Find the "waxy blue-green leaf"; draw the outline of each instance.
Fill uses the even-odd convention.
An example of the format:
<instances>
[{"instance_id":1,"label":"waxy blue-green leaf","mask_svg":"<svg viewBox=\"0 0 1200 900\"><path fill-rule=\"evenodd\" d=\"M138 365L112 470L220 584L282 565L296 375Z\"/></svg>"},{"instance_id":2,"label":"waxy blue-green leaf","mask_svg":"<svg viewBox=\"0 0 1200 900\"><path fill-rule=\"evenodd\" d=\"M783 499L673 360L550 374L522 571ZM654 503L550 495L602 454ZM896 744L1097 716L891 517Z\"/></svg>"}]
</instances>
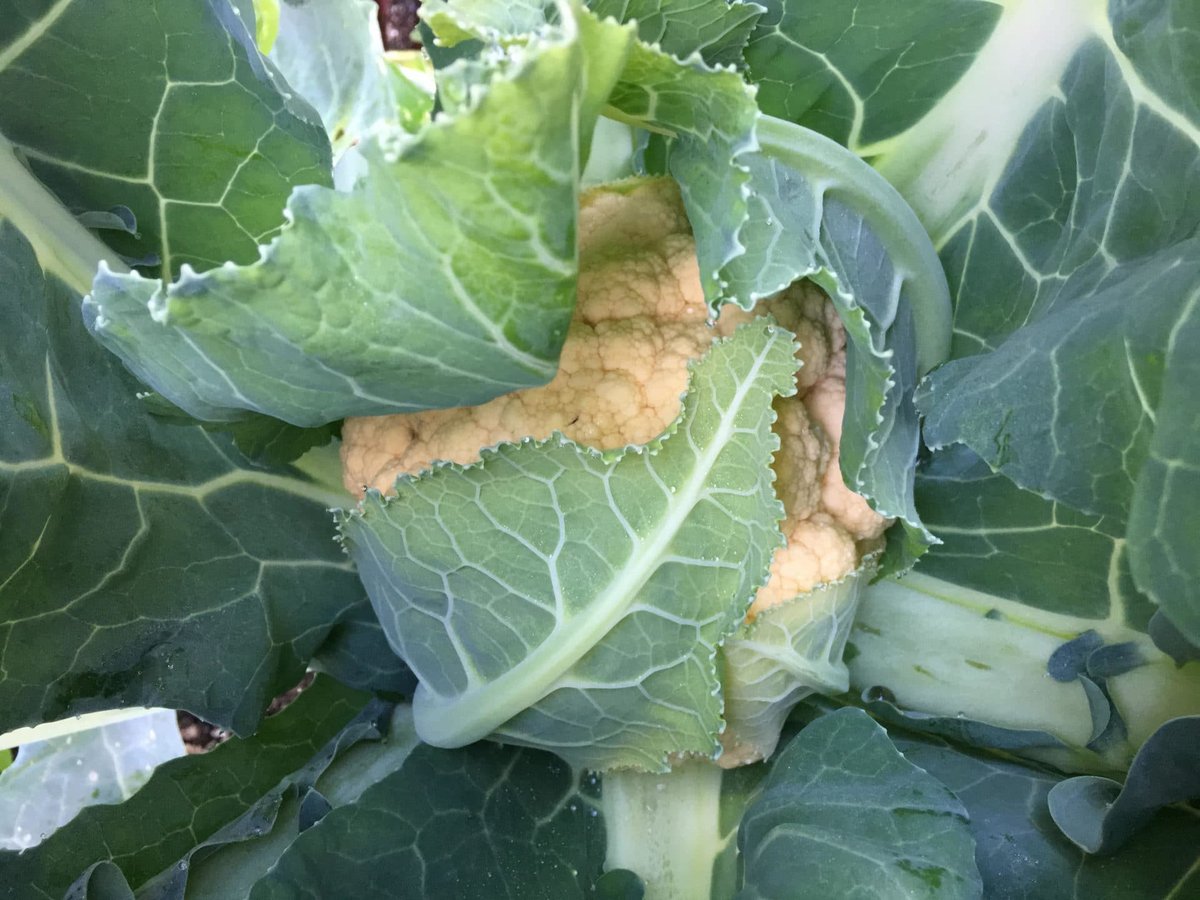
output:
<instances>
[{"instance_id":1,"label":"waxy blue-green leaf","mask_svg":"<svg viewBox=\"0 0 1200 900\"><path fill-rule=\"evenodd\" d=\"M900 754L884 730L860 710L842 709L816 719L791 740L774 763L757 799L747 809L738 838L746 877L739 899L814 900L854 896L933 898L981 898L982 886L966 809L947 787Z\"/></svg>"},{"instance_id":2,"label":"waxy blue-green leaf","mask_svg":"<svg viewBox=\"0 0 1200 900\"><path fill-rule=\"evenodd\" d=\"M1024 487L1088 513L1111 517L1126 540L1136 584L1193 640L1200 639L1200 552L1187 439L1194 425L1192 391L1176 387L1168 400L1164 386L1188 383L1189 355L1168 352L1195 329L1200 221L1200 72L1180 61L1195 57L1200 25L1188 0L1118 0L1103 6L1081 0L1009 3L988 30L997 8L988 4L919 2L914 18L943 8L950 29L912 29L900 40L874 38L906 30L887 4L797 0L773 6L747 50L757 79L794 82L796 59L837 86L828 94L801 87L780 100L788 117L821 125L866 154L912 205L940 251L955 302L953 360L930 377L920 402L930 444L965 443L997 470ZM874 110L864 86L877 80L881 98L903 82L924 78L906 64L926 60L943 74L947 91L913 91L910 109L889 102ZM768 53L786 35L824 58ZM802 22L833 23L850 15L854 26L802 35ZM845 84L856 105L835 101Z\"/></svg>"},{"instance_id":3,"label":"waxy blue-green leaf","mask_svg":"<svg viewBox=\"0 0 1200 900\"><path fill-rule=\"evenodd\" d=\"M401 767L418 744L408 707L368 700L360 694L355 707L358 713L310 757L285 773L279 782L250 803L249 808L212 834L186 849L179 863L169 867L140 889L138 897L148 900L222 900L248 897L256 884L270 872L300 836L332 811L356 802L369 788ZM285 740L300 741L305 720L292 715ZM318 714L313 701L306 712L310 718ZM322 699L330 703L329 684ZM240 769L237 759L229 762Z\"/></svg>"},{"instance_id":4,"label":"waxy blue-green leaf","mask_svg":"<svg viewBox=\"0 0 1200 900\"><path fill-rule=\"evenodd\" d=\"M3 1L0 5L0 131L20 149L32 170L70 209L86 211L126 206L136 218L137 235L106 231L103 238L125 258L154 260L146 270L174 277L185 264L202 271L230 260L248 263L283 224L283 206L294 184L330 182L330 150L317 117L259 54L253 37L227 0L154 0L100 4L76 0Z\"/></svg>"},{"instance_id":5,"label":"waxy blue-green leaf","mask_svg":"<svg viewBox=\"0 0 1200 900\"><path fill-rule=\"evenodd\" d=\"M270 698L295 683L332 626L365 602L355 574L334 544L327 508L342 501L293 470L256 468L226 438L197 427L167 423L146 412L136 396L142 387L88 335L78 317L78 294L43 273L28 242L7 222L0 222L0 317L6 327L0 339L0 670L0 731L93 710L129 705L182 707L242 733L252 731Z\"/></svg>"},{"instance_id":6,"label":"waxy blue-green leaf","mask_svg":"<svg viewBox=\"0 0 1200 900\"><path fill-rule=\"evenodd\" d=\"M1046 797L1062 781L1059 775L988 755L967 753L936 739L914 739L893 731L892 739L908 760L934 776L956 794L970 815L970 828L976 844L975 856L988 900L1093 900L1178 900L1196 893L1200 885L1200 817L1185 809L1165 809L1118 854L1106 857L1086 855L1059 831L1049 813Z\"/></svg>"},{"instance_id":7,"label":"waxy blue-green leaf","mask_svg":"<svg viewBox=\"0 0 1200 900\"><path fill-rule=\"evenodd\" d=\"M661 770L669 753L716 754L721 707L715 647L739 624L755 590L765 580L771 554L782 542L770 461L779 439L771 432L773 397L794 392L793 338L769 322L744 325L695 364L680 419L654 444L604 455L555 436L547 442L500 445L472 467L441 466L422 476L401 478L394 499L370 493L359 510L342 518L341 529L389 639L422 682L414 698L415 724L423 740L437 745L459 746L492 734L505 741L551 749L575 763L598 769L622 766Z\"/></svg>"},{"instance_id":8,"label":"waxy blue-green leaf","mask_svg":"<svg viewBox=\"0 0 1200 900\"><path fill-rule=\"evenodd\" d=\"M442 116L414 137L399 130L367 140L360 148L367 171L348 194L317 187L298 188L289 201L290 224L253 265L184 275L174 285L101 271L87 306L96 337L165 397L199 418L230 419L240 410L260 411L299 425L317 425L349 415L377 414L480 403L499 394L542 383L552 377L573 307L577 261L575 234L582 135L590 134L600 97L621 67L629 37L625 31L570 18L512 51L512 61L474 89L468 107ZM470 76L465 62L450 73Z\"/></svg>"},{"instance_id":9,"label":"waxy blue-green leaf","mask_svg":"<svg viewBox=\"0 0 1200 900\"><path fill-rule=\"evenodd\" d=\"M902 709L890 700L890 692L885 687L877 687L863 692L858 702L878 721L888 727L896 727L920 734L941 737L961 745L992 751L1010 751L1016 753L1024 751L1040 751L1045 748L1060 748L1065 746L1058 738L1042 731L1008 729L967 718L965 714L941 715ZM849 644L847 652L853 655L859 652L856 645Z\"/></svg>"},{"instance_id":10,"label":"waxy blue-green leaf","mask_svg":"<svg viewBox=\"0 0 1200 900\"><path fill-rule=\"evenodd\" d=\"M964 356L933 375L920 402L929 419L925 437L937 445L960 440L1018 484L1088 512L1115 517L1123 524L1137 585L1194 640L1200 637L1199 540L1187 483L1188 461L1177 436L1194 425L1192 389L1165 401L1164 386L1186 382L1186 355L1169 353L1179 337L1194 331L1200 287L1197 234L1200 224L1200 81L1185 68L1175 80L1161 78L1160 58L1186 58L1200 34L1200 24L1182 14L1181 4L1112 4L1107 19L1059 2L1052 11L1063 18L1050 59L1039 62L1044 90L1005 110L995 140L942 193L923 198L925 179L953 161L935 154L927 169L914 161L919 134L880 163L926 220L941 248L956 299L954 356ZM964 81L1006 65L988 46ZM1001 43L1025 37L1017 17L996 32ZM1150 447L1174 444L1147 470ZM959 115L952 129L959 135L970 134ZM1047 28L1045 8L1028 13Z\"/></svg>"},{"instance_id":11,"label":"waxy blue-green leaf","mask_svg":"<svg viewBox=\"0 0 1200 900\"><path fill-rule=\"evenodd\" d=\"M142 788L122 804L91 806L35 848L24 853L0 852L0 899L21 900L31 897L61 897L81 875L78 898L100 900L113 895L103 890L104 884L138 888L146 898L180 897L189 877L189 867L219 846L253 841L289 824L278 821L286 796L302 784L316 782L332 761L356 740L372 737L360 727L346 739L341 736L370 703L369 697L320 678L281 714L267 720L253 738L229 740L206 754L185 756L160 765Z\"/></svg>"},{"instance_id":12,"label":"waxy blue-green leaf","mask_svg":"<svg viewBox=\"0 0 1200 900\"><path fill-rule=\"evenodd\" d=\"M1200 715L1178 718L1165 723L1139 749L1123 785L1105 777L1082 776L1065 780L1052 788L1048 797L1049 810L1059 828L1086 853L1108 855L1118 851L1165 807L1200 799Z\"/></svg>"},{"instance_id":13,"label":"waxy blue-green leaf","mask_svg":"<svg viewBox=\"0 0 1200 900\"><path fill-rule=\"evenodd\" d=\"M893 0L755 0L765 8L744 54L750 78L758 86L758 102L764 112L811 128L865 156L873 156L879 143L911 127L959 80L994 27L1002 8L999 4L977 0L907 0L900 15Z\"/></svg>"},{"instance_id":14,"label":"waxy blue-green leaf","mask_svg":"<svg viewBox=\"0 0 1200 900\"><path fill-rule=\"evenodd\" d=\"M1125 264L1081 302L1064 303L1001 341L992 352L951 362L930 377L916 397L926 417L925 439L933 447L961 441L1020 486L1049 493L1070 508L1129 522L1138 479L1160 421L1169 428L1194 424L1193 403L1158 409L1168 360L1164 350L1177 344L1172 335L1196 332L1200 318L1200 240L1191 240L1142 262ZM1165 501L1167 484L1159 484L1153 498ZM1187 365L1182 352L1172 358L1175 365ZM993 404L997 394L1005 398L1002 409ZM1174 449L1163 468L1174 468ZM1145 525L1161 530L1161 524L1152 520Z\"/></svg>"},{"instance_id":15,"label":"waxy blue-green leaf","mask_svg":"<svg viewBox=\"0 0 1200 900\"><path fill-rule=\"evenodd\" d=\"M1200 278L1167 341L1164 374L1156 416L1155 432L1136 482L1129 517L1129 552L1134 579L1156 600L1178 634L1186 635L1193 647L1200 646L1200 525L1200 426L1200 406L1195 395L1200 378L1200 284ZM1193 251L1200 254L1200 241L1193 241Z\"/></svg>"},{"instance_id":16,"label":"waxy blue-green leaf","mask_svg":"<svg viewBox=\"0 0 1200 900\"><path fill-rule=\"evenodd\" d=\"M483 743L452 752L422 745L413 750L400 769L365 789L354 802L338 807L298 837L247 896L252 900L291 900L298 897L353 897L357 900L389 900L396 897L428 898L453 897L511 900L587 898L593 881L601 875L604 858L604 824L597 814L593 779L582 778L552 754Z\"/></svg>"},{"instance_id":17,"label":"waxy blue-green leaf","mask_svg":"<svg viewBox=\"0 0 1200 900\"><path fill-rule=\"evenodd\" d=\"M950 309L945 280L934 252L914 215L889 185L853 154L814 133L765 116L758 125L763 151L748 158L751 180L750 214L742 235L748 250L725 270L755 298L772 294L798 277L809 276L827 291L847 331L847 400L838 462L848 486L867 497L881 514L902 519L902 526L892 529L883 571L906 570L933 540L921 523L913 501L913 476L920 431L912 396L919 376L945 358L949 339Z\"/></svg>"}]
</instances>

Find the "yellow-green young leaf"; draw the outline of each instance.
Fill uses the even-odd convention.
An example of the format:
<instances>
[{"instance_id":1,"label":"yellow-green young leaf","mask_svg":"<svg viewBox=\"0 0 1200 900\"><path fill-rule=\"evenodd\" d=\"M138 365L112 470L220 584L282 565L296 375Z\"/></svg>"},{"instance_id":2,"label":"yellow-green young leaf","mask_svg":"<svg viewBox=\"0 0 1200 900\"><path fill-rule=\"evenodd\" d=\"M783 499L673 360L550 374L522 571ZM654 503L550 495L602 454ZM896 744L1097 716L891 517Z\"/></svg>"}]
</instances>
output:
<instances>
[{"instance_id":1,"label":"yellow-green young leaf","mask_svg":"<svg viewBox=\"0 0 1200 900\"><path fill-rule=\"evenodd\" d=\"M280 0L253 0L253 6L255 17L255 33L256 43L261 53L265 55L271 53L277 39L280 28Z\"/></svg>"},{"instance_id":2,"label":"yellow-green young leaf","mask_svg":"<svg viewBox=\"0 0 1200 900\"><path fill-rule=\"evenodd\" d=\"M281 8L278 35L269 56L288 80L288 84L315 108L324 124L337 158L366 137L373 129L398 124L414 132L426 119L433 106L433 93L420 91L413 82L394 73L385 55L378 20L378 6L371 0L309 0L303 3L285 2Z\"/></svg>"},{"instance_id":3,"label":"yellow-green young leaf","mask_svg":"<svg viewBox=\"0 0 1200 900\"><path fill-rule=\"evenodd\" d=\"M741 620L782 538L778 525L783 510L774 493L771 455L777 447L772 400L794 392L795 348L791 334L762 321L744 326L695 364L681 417L657 443L606 455L556 437L546 442L501 445L472 467L441 466L419 477L401 479L395 499L369 494L360 510L342 518L341 529L390 641L422 680L414 701L415 724L423 740L440 746L460 746L492 734L507 742L544 747L586 767L662 769L668 753L716 754L721 708L716 648Z\"/></svg>"},{"instance_id":4,"label":"yellow-green young leaf","mask_svg":"<svg viewBox=\"0 0 1200 900\"><path fill-rule=\"evenodd\" d=\"M198 418L230 419L243 410L259 411L298 425L318 425L350 415L381 414L479 403L506 392L543 383L553 375L574 304L577 269L576 224L582 144L625 57L632 30L568 17L513 50L510 59L485 71L466 63L443 74L470 102L412 135L395 128L360 145L366 173L347 194L319 187L298 187L288 204L291 223L253 265L184 275L174 285L101 271L87 307L96 337L166 398Z\"/></svg>"},{"instance_id":5,"label":"yellow-green young leaf","mask_svg":"<svg viewBox=\"0 0 1200 900\"><path fill-rule=\"evenodd\" d=\"M738 234L746 223L749 174L744 158L755 146L754 128L759 115L752 91L737 72L711 63L733 61L758 8L741 4L730 6L723 0L702 0L692 4L668 4L668 9L655 9L656 4L595 2L579 16L599 29L602 16L611 28L610 16L639 30L616 81L604 99L606 116L670 137L668 160L670 173L678 181L693 228L705 297L714 308L731 299L750 309L754 299L744 283L731 281L724 268L744 251ZM472 40L478 47L525 41L561 12L555 3L538 0L501 4L478 0L439 0L422 5L422 17L428 28L449 46Z\"/></svg>"}]
</instances>

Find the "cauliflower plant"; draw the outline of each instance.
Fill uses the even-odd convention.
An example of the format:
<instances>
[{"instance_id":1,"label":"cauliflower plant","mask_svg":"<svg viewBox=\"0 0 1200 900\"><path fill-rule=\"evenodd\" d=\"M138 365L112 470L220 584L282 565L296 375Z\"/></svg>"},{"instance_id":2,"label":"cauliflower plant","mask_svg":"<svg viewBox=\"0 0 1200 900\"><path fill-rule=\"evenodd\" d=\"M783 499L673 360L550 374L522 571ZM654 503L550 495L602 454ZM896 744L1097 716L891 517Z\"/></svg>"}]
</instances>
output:
<instances>
[{"instance_id":1,"label":"cauliflower plant","mask_svg":"<svg viewBox=\"0 0 1200 900\"><path fill-rule=\"evenodd\" d=\"M390 493L399 474L415 474L442 460L467 465L480 459L480 449L526 437L545 439L556 431L581 444L604 450L651 442L677 418L688 378L687 363L703 355L716 336L726 336L749 318L770 315L797 336L801 361L795 395L775 401L780 448L774 459L777 493L787 513L781 526L787 543L773 557L769 581L757 592L748 617L854 573L864 556L878 547L889 522L845 486L837 461L845 399L846 336L840 319L824 293L809 282L798 283L747 312L730 304L711 322L702 292L691 230L674 180L652 178L594 190L583 197L579 219L580 269L578 301L556 377L545 386L508 394L478 406L345 420L342 455L345 486L360 497L368 487Z\"/></svg>"}]
</instances>

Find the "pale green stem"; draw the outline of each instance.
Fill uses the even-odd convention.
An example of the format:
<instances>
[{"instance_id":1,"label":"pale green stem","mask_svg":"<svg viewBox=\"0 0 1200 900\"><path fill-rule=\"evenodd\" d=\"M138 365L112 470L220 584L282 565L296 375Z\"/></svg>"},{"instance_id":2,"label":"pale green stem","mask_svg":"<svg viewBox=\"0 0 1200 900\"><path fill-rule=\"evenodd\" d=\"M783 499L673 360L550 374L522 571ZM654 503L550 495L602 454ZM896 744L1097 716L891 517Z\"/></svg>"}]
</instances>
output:
<instances>
[{"instance_id":1,"label":"pale green stem","mask_svg":"<svg viewBox=\"0 0 1200 900\"><path fill-rule=\"evenodd\" d=\"M1117 621L1084 619L1040 610L917 573L901 579L880 582L866 591L848 644L854 646L848 661L852 689L859 691L876 686L886 687L901 707L932 714L962 717L1009 729L1043 731L1062 739L1068 751L1027 753L1073 770L1125 768L1141 743L1162 723L1175 716L1200 714L1200 661L1177 667L1145 634ZM1106 686L1127 727L1127 740L1109 748L1100 756L1085 749L1095 726L1081 681L1056 681L1048 672L1049 657L1064 643L1087 630L1094 630L1109 644L1133 643L1145 664L1106 679Z\"/></svg>"},{"instance_id":2,"label":"pale green stem","mask_svg":"<svg viewBox=\"0 0 1200 900\"><path fill-rule=\"evenodd\" d=\"M606 868L631 870L645 882L645 900L722 900L732 895L736 885L722 883L732 876L732 868L718 864L733 835L721 835L721 793L723 770L708 760L682 762L667 774L650 774L627 771L605 772L603 779L602 807L608 830Z\"/></svg>"},{"instance_id":3,"label":"pale green stem","mask_svg":"<svg viewBox=\"0 0 1200 900\"><path fill-rule=\"evenodd\" d=\"M343 484L340 451L341 442L335 440L326 445L309 450L292 464L298 470L310 479L313 487L320 491L314 497L332 508L349 508L357 502L357 498L348 492Z\"/></svg>"}]
</instances>

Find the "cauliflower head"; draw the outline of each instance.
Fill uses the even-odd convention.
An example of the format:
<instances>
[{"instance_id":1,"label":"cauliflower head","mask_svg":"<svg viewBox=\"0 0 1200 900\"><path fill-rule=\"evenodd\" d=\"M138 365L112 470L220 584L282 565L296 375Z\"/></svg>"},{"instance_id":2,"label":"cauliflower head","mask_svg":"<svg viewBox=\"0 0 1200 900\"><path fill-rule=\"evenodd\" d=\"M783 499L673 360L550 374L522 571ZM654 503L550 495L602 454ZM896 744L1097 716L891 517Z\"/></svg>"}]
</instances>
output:
<instances>
[{"instance_id":1,"label":"cauliflower head","mask_svg":"<svg viewBox=\"0 0 1200 900\"><path fill-rule=\"evenodd\" d=\"M415 474L441 460L467 464L477 461L483 448L527 437L542 439L557 431L582 444L605 450L647 443L662 433L679 416L689 360L702 356L711 343L754 316L770 315L797 336L802 364L797 376L798 394L776 401L776 431L782 444L774 460L777 492L787 512L782 527L787 544L774 555L769 579L754 598L748 617L855 571L863 555L876 547L889 522L844 485L837 461L845 399L845 333L836 311L818 287L804 281L760 303L752 312L728 305L712 323L701 286L693 239L675 181L668 179L637 180L589 192L582 197L579 221L580 269L577 305L555 378L544 386L504 395L479 406L345 420L341 453L345 487L359 497L370 487L389 494L399 474Z\"/></svg>"}]
</instances>

